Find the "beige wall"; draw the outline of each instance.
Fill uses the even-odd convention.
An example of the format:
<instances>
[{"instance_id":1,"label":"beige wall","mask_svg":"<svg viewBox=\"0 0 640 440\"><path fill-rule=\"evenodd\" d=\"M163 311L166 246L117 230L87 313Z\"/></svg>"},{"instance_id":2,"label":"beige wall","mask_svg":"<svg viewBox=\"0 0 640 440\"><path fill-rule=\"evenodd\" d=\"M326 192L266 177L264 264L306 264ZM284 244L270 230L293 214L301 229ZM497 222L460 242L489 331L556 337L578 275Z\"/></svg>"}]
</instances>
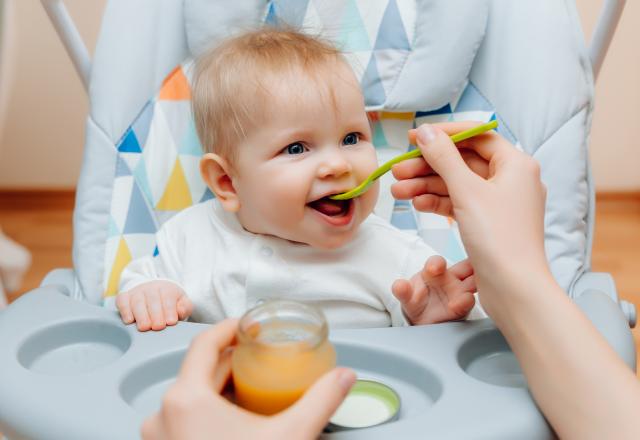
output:
<instances>
[{"instance_id":1,"label":"beige wall","mask_svg":"<svg viewBox=\"0 0 640 440\"><path fill-rule=\"evenodd\" d=\"M591 155L596 187L599 191L640 191L640 136L634 133L640 128L640 50L638 46L640 39L640 3L636 0L627 0L624 12L602 68L596 86L595 112L591 134ZM590 40L602 0L577 0L587 41Z\"/></svg>"},{"instance_id":2,"label":"beige wall","mask_svg":"<svg viewBox=\"0 0 640 440\"><path fill-rule=\"evenodd\" d=\"M4 0L11 2L12 40L14 49L8 66L13 73L12 87L2 86L0 93L9 93L2 98L9 104L4 132L0 134L0 187L74 187L78 175L82 153L84 117L87 111L87 101L80 82L39 1L33 0ZM640 146L633 135L633 130L640 125L640 51L634 47L640 39L640 3L634 0L629 0L597 85L597 99L592 134L591 151L597 188L601 190L640 190ZM90 48L94 45L105 0L66 0L66 4ZM577 0L584 24L585 36L590 37L602 0Z\"/></svg>"},{"instance_id":3,"label":"beige wall","mask_svg":"<svg viewBox=\"0 0 640 440\"><path fill-rule=\"evenodd\" d=\"M1 60L10 71L11 85L2 82L0 92L7 104L4 128L0 134L0 187L35 188L50 187L59 188L74 187L79 173L84 135L84 120L88 107L86 96L80 81L40 2L36 0L4 0L9 3L7 19L12 23L8 44L12 47L8 59ZM104 0L64 0L70 13L77 23L80 32L91 50L94 46L98 31Z\"/></svg>"}]
</instances>

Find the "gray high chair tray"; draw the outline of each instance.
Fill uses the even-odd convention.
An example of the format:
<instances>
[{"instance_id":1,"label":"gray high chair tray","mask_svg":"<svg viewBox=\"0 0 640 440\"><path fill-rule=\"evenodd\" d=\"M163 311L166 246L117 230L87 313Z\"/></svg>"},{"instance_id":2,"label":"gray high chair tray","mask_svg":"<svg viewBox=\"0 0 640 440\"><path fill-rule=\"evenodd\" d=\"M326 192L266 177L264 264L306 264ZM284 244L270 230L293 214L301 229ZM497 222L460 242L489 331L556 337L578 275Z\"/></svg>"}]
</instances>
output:
<instances>
[{"instance_id":1,"label":"gray high chair tray","mask_svg":"<svg viewBox=\"0 0 640 440\"><path fill-rule=\"evenodd\" d=\"M0 430L11 439L138 439L142 420L160 407L162 395L174 379L192 337L209 326L185 322L158 332L138 332L135 325L124 326L116 312L71 299L49 285L20 298L0 314L0 366ZM531 398L518 363L503 337L489 319L418 327L340 330L330 333L337 350L339 364L354 368L360 377L380 380L392 386L400 396L402 405L399 420L372 428L325 434L329 438L412 438L416 437L480 439L551 438L553 433ZM604 294L592 290L576 301L610 341L625 339L628 329L617 305ZM625 353L624 344L617 349L631 367L635 369L634 353Z\"/></svg>"}]
</instances>

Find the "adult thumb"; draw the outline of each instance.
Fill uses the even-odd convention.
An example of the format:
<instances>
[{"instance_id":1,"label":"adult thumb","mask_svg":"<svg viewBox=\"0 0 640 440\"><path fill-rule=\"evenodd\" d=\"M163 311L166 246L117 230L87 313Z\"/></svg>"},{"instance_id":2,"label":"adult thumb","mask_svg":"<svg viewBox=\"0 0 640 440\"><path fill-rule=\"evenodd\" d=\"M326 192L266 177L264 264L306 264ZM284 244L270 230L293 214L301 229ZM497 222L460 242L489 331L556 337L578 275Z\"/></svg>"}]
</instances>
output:
<instances>
[{"instance_id":1,"label":"adult thumb","mask_svg":"<svg viewBox=\"0 0 640 440\"><path fill-rule=\"evenodd\" d=\"M427 124L423 124L416 129L416 143L426 161L436 173L442 177L451 195L468 186L468 181L474 177L473 173L464 161L458 149L445 132L434 126Z\"/></svg>"},{"instance_id":2,"label":"adult thumb","mask_svg":"<svg viewBox=\"0 0 640 440\"><path fill-rule=\"evenodd\" d=\"M298 401L284 412L283 417L288 426L287 431L300 433L300 438L316 438L326 425L346 396L356 380L355 372L347 368L339 367L325 374L312 385Z\"/></svg>"}]
</instances>

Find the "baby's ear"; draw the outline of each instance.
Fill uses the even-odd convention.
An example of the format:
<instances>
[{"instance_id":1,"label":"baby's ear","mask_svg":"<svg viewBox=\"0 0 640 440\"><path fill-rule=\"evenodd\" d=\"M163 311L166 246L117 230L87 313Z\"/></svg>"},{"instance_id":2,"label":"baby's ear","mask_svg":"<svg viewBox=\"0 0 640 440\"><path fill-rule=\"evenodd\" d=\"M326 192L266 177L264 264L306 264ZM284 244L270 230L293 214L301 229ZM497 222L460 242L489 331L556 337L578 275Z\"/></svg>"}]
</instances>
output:
<instances>
[{"instance_id":1,"label":"baby's ear","mask_svg":"<svg viewBox=\"0 0 640 440\"><path fill-rule=\"evenodd\" d=\"M200 162L200 169L203 180L215 195L224 209L230 212L236 212L240 209L240 204L237 193L233 185L231 174L231 167L228 161L219 155L212 153L205 153Z\"/></svg>"}]
</instances>

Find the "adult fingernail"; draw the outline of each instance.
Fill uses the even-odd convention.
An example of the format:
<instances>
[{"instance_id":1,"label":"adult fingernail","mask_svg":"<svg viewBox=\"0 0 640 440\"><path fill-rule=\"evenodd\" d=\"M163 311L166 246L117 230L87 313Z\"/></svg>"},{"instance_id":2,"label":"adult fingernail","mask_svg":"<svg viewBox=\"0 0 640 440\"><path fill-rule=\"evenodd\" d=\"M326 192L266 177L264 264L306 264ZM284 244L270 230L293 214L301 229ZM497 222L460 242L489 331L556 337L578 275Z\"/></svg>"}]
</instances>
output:
<instances>
[{"instance_id":1,"label":"adult fingernail","mask_svg":"<svg viewBox=\"0 0 640 440\"><path fill-rule=\"evenodd\" d=\"M424 124L417 128L417 140L423 144L428 144L436 138L436 131L430 124Z\"/></svg>"},{"instance_id":2,"label":"adult fingernail","mask_svg":"<svg viewBox=\"0 0 640 440\"><path fill-rule=\"evenodd\" d=\"M355 374L352 370L348 369L343 369L340 373L338 378L338 382L340 386L344 392L348 392L354 384L356 380Z\"/></svg>"}]
</instances>

